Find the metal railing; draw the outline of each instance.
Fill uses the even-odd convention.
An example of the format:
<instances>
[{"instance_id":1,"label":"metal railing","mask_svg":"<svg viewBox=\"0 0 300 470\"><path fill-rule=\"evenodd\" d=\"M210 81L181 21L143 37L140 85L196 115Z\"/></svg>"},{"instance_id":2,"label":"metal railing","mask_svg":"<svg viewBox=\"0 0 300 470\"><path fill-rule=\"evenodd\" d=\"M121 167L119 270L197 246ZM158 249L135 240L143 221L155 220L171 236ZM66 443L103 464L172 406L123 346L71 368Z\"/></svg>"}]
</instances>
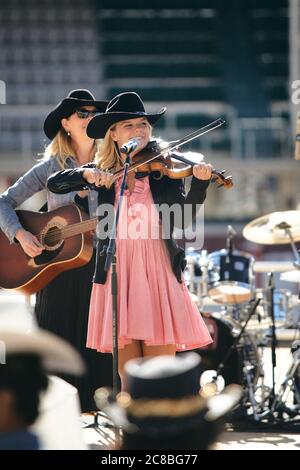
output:
<instances>
[{"instance_id":1,"label":"metal railing","mask_svg":"<svg viewBox=\"0 0 300 470\"><path fill-rule=\"evenodd\" d=\"M276 157L283 158L289 155L293 141L290 132L289 123L282 117L258 118L238 118L234 109L230 106L221 103L199 102L183 102L181 103L167 103L167 112L163 119L162 126L156 129L155 135L159 135L167 140L177 139L185 134L203 126L219 117L226 119L226 125L196 141L195 147L202 151L209 152L216 151L237 160L243 159L254 160L264 157ZM31 162L34 154L42 152L44 147L48 142L42 130L44 119L52 106L11 106L5 105L0 107L0 151L1 159L9 158L12 153L21 160ZM178 126L178 118L183 116L193 116L194 127ZM165 103L146 103L146 109L150 112L159 110ZM261 145L264 141L270 144L269 154L262 154ZM197 122L197 114L199 114L199 126ZM221 148L226 140L226 148ZM203 122L203 116L207 119L207 122Z\"/></svg>"}]
</instances>

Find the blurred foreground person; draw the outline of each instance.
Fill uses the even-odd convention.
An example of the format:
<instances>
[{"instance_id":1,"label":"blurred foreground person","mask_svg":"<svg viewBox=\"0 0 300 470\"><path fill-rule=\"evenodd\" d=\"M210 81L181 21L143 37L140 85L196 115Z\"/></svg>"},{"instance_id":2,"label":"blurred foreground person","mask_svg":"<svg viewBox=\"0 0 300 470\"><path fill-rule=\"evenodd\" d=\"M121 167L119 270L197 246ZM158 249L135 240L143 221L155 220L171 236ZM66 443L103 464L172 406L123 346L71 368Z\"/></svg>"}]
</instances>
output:
<instances>
[{"instance_id":1,"label":"blurred foreground person","mask_svg":"<svg viewBox=\"0 0 300 470\"><path fill-rule=\"evenodd\" d=\"M33 195L46 189L47 210L52 211L58 207L76 203L84 211L91 216L93 209L93 198L97 198L97 193L93 191L70 192L66 195L55 195L51 193L46 188L47 180L49 176L61 169L74 168L93 161L98 145L97 141L87 136L86 129L89 122L95 114L105 110L107 101L97 101L89 90L77 89L70 92L47 116L44 123L44 133L51 141L46 148L42 160L34 166L4 193L0 197L0 228L6 235L11 243L19 243L28 257L28 262L32 262L35 258L43 254L43 246L39 241L37 237L25 229L18 218L15 209ZM87 372L85 376L78 378L67 376L62 377L78 389L82 407L82 411L90 411L94 409L93 395L97 387L111 385L111 356L107 354L101 354L86 347L89 304L92 286L92 279L95 267L95 251L90 261L83 266L63 272L56 277L37 293L35 311L39 326L63 338L72 344L82 355L87 365Z\"/></svg>"},{"instance_id":2,"label":"blurred foreground person","mask_svg":"<svg viewBox=\"0 0 300 470\"><path fill-rule=\"evenodd\" d=\"M217 437L223 429L223 417L237 405L242 395L242 388L237 385L229 385L220 395L208 396L202 396L200 389L200 377L202 372L200 356L193 352L174 356L163 356L145 359L135 359L128 361L125 367L125 374L128 392L120 392L114 401L107 388L102 388L96 391L95 400L98 407L103 410L123 433L122 450L206 450L214 443Z\"/></svg>"},{"instance_id":3,"label":"blurred foreground person","mask_svg":"<svg viewBox=\"0 0 300 470\"><path fill-rule=\"evenodd\" d=\"M84 370L84 365L82 359L75 349L63 340L52 334L40 329L33 323L30 315L24 312L16 313L9 312L0 314L0 342L1 346L0 369L0 450L39 450L42 446L37 436L30 428L39 416L39 410L41 395L48 387L47 371L62 372L80 376Z\"/></svg>"}]
</instances>

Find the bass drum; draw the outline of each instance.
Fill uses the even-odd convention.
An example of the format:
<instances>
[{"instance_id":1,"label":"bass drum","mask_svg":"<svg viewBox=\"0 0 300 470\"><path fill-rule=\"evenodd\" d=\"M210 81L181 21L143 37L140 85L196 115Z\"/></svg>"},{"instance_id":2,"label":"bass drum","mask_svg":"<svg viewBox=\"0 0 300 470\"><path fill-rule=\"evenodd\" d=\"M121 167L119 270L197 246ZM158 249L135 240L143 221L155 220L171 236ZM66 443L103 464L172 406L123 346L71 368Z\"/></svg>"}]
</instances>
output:
<instances>
[{"instance_id":1,"label":"bass drum","mask_svg":"<svg viewBox=\"0 0 300 470\"><path fill-rule=\"evenodd\" d=\"M203 348L197 349L202 359L202 364L206 370L211 369L217 370L219 365L225 360L226 354L241 330L240 323L217 312L212 313L204 312L202 316L214 342ZM243 370L245 363L253 366L253 383L256 384L261 373L261 363L257 346L253 335L245 331L226 362L225 361L224 367L220 373L223 377L226 385L233 383L243 385L245 381Z\"/></svg>"},{"instance_id":2,"label":"bass drum","mask_svg":"<svg viewBox=\"0 0 300 470\"><path fill-rule=\"evenodd\" d=\"M210 263L208 273L208 294L211 299L218 303L225 304L238 304L247 302L253 297L254 289L254 280L253 269L254 259L250 254L234 250L230 252L227 250L224 249L214 252L208 255Z\"/></svg>"}]
</instances>

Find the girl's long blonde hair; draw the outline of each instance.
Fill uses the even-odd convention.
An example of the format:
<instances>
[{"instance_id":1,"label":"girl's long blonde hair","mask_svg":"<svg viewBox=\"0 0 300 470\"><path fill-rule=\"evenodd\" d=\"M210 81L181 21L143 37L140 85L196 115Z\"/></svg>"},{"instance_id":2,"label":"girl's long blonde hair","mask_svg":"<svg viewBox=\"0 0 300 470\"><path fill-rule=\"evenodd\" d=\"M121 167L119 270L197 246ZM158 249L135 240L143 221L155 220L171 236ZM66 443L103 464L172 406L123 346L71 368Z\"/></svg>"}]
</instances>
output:
<instances>
[{"instance_id":1,"label":"girl's long blonde hair","mask_svg":"<svg viewBox=\"0 0 300 470\"><path fill-rule=\"evenodd\" d=\"M97 167L102 170L117 170L122 167L120 157L117 150L117 147L111 136L111 131L114 127L113 124L108 130L105 135L104 139L100 142L98 148L96 152L94 161Z\"/></svg>"},{"instance_id":2,"label":"girl's long blonde hair","mask_svg":"<svg viewBox=\"0 0 300 470\"><path fill-rule=\"evenodd\" d=\"M45 149L43 156L43 158L52 158L56 159L61 169L67 169L66 160L69 157L75 156L70 137L67 134L65 130L61 128L55 137ZM96 153L99 146L99 141L95 141L92 156L92 161L95 157Z\"/></svg>"},{"instance_id":3,"label":"girl's long blonde hair","mask_svg":"<svg viewBox=\"0 0 300 470\"><path fill-rule=\"evenodd\" d=\"M114 129L115 125L114 123L107 131L103 140L99 141L99 144L95 154L94 161L98 169L104 170L117 171L123 167L122 160L119 154L116 142L112 139L110 131ZM150 131L150 137L152 132L152 126L148 123ZM109 187L112 185L113 181L107 186Z\"/></svg>"}]
</instances>

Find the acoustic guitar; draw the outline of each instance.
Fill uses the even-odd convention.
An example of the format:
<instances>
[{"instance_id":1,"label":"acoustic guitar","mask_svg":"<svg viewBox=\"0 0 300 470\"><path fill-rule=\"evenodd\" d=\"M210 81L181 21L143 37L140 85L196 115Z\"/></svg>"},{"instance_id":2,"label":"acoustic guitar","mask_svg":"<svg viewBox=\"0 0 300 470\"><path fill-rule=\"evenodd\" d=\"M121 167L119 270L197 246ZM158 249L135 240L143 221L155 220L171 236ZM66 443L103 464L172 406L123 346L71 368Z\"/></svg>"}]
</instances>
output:
<instances>
[{"instance_id":1,"label":"acoustic guitar","mask_svg":"<svg viewBox=\"0 0 300 470\"><path fill-rule=\"evenodd\" d=\"M34 234L44 247L43 253L33 258L26 255L19 243L11 244L5 235L0 229L0 287L19 291L26 294L32 294L43 288L59 274L64 271L83 266L91 260L93 251L93 239L91 230L96 229L98 218L89 219L87 214L75 205L67 205L46 213L21 210L16 211L23 228Z\"/></svg>"}]
</instances>

